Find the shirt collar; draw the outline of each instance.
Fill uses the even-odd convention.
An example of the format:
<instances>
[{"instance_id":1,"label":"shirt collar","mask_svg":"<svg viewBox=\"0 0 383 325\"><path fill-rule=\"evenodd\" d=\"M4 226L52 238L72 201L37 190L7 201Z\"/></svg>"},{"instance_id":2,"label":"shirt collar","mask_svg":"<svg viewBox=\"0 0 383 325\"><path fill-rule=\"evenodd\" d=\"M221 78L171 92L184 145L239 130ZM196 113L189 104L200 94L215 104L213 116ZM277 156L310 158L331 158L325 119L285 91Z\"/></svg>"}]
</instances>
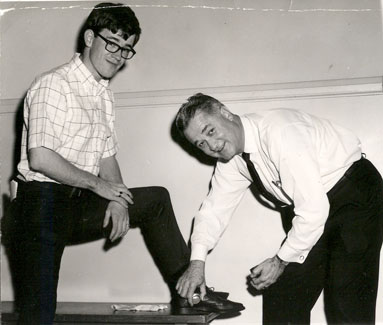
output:
<instances>
[{"instance_id":1,"label":"shirt collar","mask_svg":"<svg viewBox=\"0 0 383 325\"><path fill-rule=\"evenodd\" d=\"M71 64L72 62L72 67L76 76L80 82L84 84L88 84L97 89L97 94L101 93L103 91L107 88L109 84L109 80L103 79L99 81L96 80L92 74L85 65L80 58L80 53L76 53L72 59Z\"/></svg>"},{"instance_id":2,"label":"shirt collar","mask_svg":"<svg viewBox=\"0 0 383 325\"><path fill-rule=\"evenodd\" d=\"M258 131L258 123L255 121L251 120L246 116L240 116L241 121L243 126L245 139L244 150L244 152L251 154L251 153L255 153L259 151L258 148L256 140L257 135Z\"/></svg>"}]
</instances>

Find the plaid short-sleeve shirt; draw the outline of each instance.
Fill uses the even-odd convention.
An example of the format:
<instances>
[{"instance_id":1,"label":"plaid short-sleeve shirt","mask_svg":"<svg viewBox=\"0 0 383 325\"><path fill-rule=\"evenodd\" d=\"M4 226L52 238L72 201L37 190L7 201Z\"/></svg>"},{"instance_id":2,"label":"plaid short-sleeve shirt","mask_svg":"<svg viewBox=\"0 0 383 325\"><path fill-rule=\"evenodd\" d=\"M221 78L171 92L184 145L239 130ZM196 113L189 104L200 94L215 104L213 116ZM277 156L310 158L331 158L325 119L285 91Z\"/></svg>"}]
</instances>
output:
<instances>
[{"instance_id":1,"label":"plaid short-sleeve shirt","mask_svg":"<svg viewBox=\"0 0 383 325\"><path fill-rule=\"evenodd\" d=\"M114 155L118 148L117 139L114 126L115 118L113 93L108 87L108 81L104 80L97 82L93 76L80 59L79 54L76 54L70 62L42 75L35 80L27 93L24 103L24 123L22 136L21 159L18 168L20 175L27 181L54 181L39 173L30 170L27 155L28 150L33 148L44 147L54 151L78 168L89 172L95 175L99 173L101 159Z\"/></svg>"}]
</instances>

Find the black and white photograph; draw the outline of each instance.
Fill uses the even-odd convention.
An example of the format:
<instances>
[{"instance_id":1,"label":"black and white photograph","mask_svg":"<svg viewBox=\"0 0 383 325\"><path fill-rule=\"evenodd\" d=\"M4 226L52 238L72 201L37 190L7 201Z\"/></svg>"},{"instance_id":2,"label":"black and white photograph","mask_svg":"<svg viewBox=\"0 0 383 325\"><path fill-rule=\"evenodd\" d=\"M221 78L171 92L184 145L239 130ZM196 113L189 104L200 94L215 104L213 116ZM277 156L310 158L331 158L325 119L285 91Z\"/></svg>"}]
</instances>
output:
<instances>
[{"instance_id":1,"label":"black and white photograph","mask_svg":"<svg viewBox=\"0 0 383 325\"><path fill-rule=\"evenodd\" d=\"M1 324L36 325L67 324L199 324L228 325L267 324L383 324L383 260L381 250L383 238L383 0L94 0L90 1L0 1L0 116Z\"/></svg>"}]
</instances>

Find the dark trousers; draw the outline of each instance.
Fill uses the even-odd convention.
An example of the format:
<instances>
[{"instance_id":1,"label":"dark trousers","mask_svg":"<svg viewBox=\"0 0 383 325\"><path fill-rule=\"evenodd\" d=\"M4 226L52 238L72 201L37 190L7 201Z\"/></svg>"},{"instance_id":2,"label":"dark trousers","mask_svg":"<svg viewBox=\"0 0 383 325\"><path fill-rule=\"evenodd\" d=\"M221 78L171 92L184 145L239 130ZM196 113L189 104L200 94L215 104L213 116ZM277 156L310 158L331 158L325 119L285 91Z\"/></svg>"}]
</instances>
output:
<instances>
[{"instance_id":1,"label":"dark trousers","mask_svg":"<svg viewBox=\"0 0 383 325\"><path fill-rule=\"evenodd\" d=\"M60 264L65 245L98 239L108 236L111 228L111 223L107 229L102 227L108 201L89 191L73 191L72 187L50 183L30 182L20 183L17 198L12 202L13 206L14 217L18 219L19 227L19 233L16 245L19 250L19 267L23 269L21 291L18 295L19 299L19 324L52 324L55 312ZM145 187L130 189L134 197L134 205L129 206L130 227L140 227L145 242L152 256L169 286L173 290L179 275L185 270L189 262L190 252L181 234L176 221L168 192L163 187Z\"/></svg>"},{"instance_id":2,"label":"dark trousers","mask_svg":"<svg viewBox=\"0 0 383 325\"><path fill-rule=\"evenodd\" d=\"M310 312L323 288L324 292L326 318L329 324L373 324L375 320L375 312L378 282L380 249L382 244L383 224L383 188L381 176L372 164L366 159L362 159L352 165L352 172L347 173L329 192L330 211L323 235L312 249L303 264L293 263L289 264L277 282L263 292L263 320L265 324L310 324Z\"/></svg>"}]
</instances>

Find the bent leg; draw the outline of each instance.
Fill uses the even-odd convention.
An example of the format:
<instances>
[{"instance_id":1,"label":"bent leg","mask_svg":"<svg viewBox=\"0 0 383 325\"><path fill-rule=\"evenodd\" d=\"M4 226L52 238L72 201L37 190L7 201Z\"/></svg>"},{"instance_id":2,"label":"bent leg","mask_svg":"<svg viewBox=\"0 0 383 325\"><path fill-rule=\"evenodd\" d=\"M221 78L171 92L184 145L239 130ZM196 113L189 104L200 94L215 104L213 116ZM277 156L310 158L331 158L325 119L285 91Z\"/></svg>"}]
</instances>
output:
<instances>
[{"instance_id":1,"label":"bent leg","mask_svg":"<svg viewBox=\"0 0 383 325\"><path fill-rule=\"evenodd\" d=\"M131 226L140 228L146 244L160 271L168 284L175 284L179 277L189 264L190 252L179 229L174 213L170 197L168 191L162 187L144 187L130 189L134 198L134 205L129 205L129 213Z\"/></svg>"}]
</instances>

